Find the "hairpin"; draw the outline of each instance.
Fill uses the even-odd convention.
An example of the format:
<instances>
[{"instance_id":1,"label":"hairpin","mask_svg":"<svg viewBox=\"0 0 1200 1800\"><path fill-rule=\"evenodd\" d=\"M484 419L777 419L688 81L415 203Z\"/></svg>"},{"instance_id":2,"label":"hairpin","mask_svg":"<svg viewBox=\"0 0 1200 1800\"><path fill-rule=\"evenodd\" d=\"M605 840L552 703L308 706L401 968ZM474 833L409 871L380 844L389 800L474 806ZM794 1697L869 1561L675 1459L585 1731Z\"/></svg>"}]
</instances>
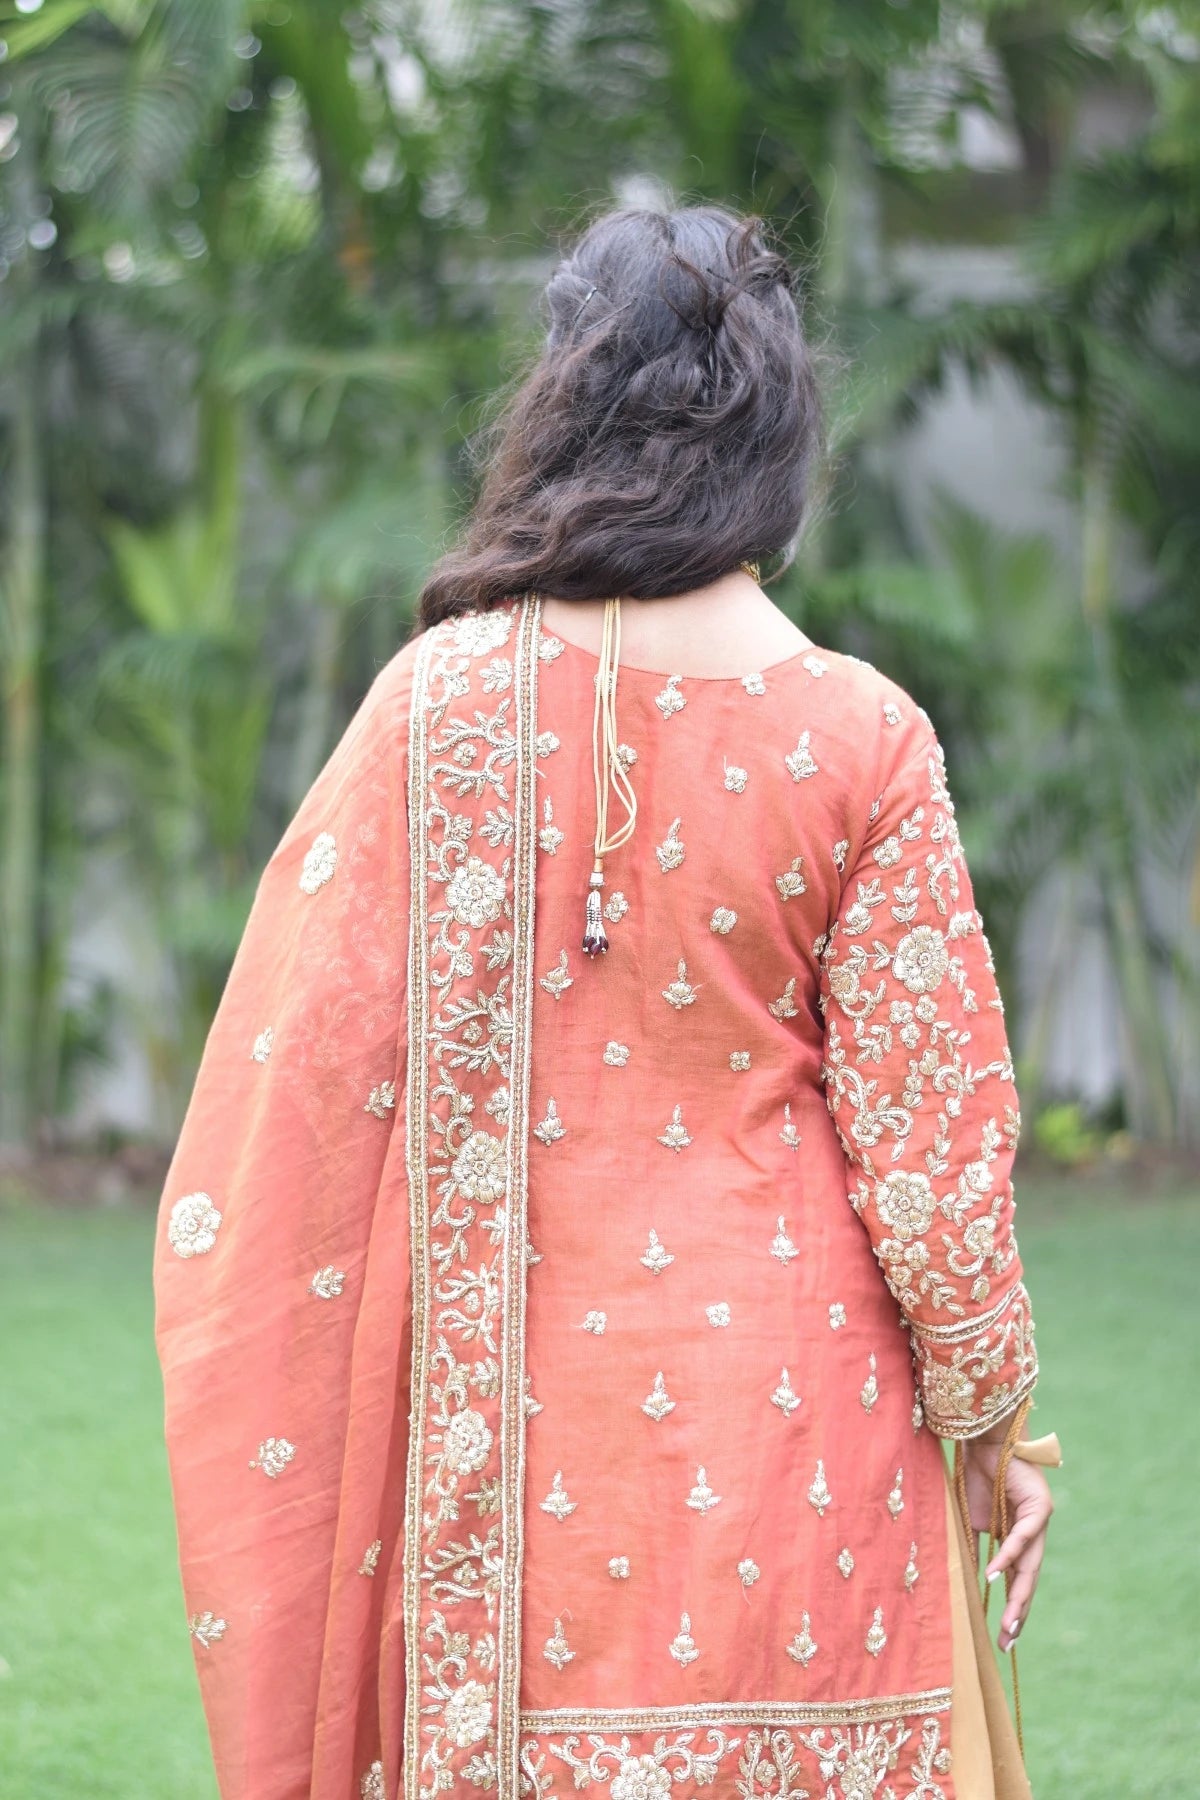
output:
<instances>
[{"instance_id":1,"label":"hairpin","mask_svg":"<svg viewBox=\"0 0 1200 1800\"><path fill-rule=\"evenodd\" d=\"M593 284L578 309L572 323L576 323L589 302L598 290L597 284Z\"/></svg>"}]
</instances>

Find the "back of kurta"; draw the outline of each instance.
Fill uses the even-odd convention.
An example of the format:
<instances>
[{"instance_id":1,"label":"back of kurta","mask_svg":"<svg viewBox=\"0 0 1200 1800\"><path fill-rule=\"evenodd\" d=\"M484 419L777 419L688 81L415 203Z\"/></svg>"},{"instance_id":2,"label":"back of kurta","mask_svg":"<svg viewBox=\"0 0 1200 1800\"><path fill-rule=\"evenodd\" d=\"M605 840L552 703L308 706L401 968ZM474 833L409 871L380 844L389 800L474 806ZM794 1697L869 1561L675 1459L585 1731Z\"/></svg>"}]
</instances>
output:
<instances>
[{"instance_id":1,"label":"back of kurta","mask_svg":"<svg viewBox=\"0 0 1200 1800\"><path fill-rule=\"evenodd\" d=\"M914 1765L944 1773L950 1672L944 1486L937 1432L964 1436L1006 1410L1034 1377L1025 1298L1009 1226L1017 1112L1000 1004L930 721L903 690L860 660L822 649L738 678L678 678L623 665L617 685L621 752L638 797L637 832L605 865L609 953L591 960L578 948L594 816L589 721L598 662L587 651L543 639L538 726L557 741L538 764L537 989L533 1003L527 1365L531 1383L525 1511L524 1722L557 1745L550 1758L618 1784L634 1753L675 1776L698 1751L716 1756L713 1772L767 1794L784 1742L812 1776L812 1753L862 1753ZM747 1754L746 1730L770 1721L786 1738ZM646 1792L668 1791L645 1763Z\"/></svg>"}]
</instances>

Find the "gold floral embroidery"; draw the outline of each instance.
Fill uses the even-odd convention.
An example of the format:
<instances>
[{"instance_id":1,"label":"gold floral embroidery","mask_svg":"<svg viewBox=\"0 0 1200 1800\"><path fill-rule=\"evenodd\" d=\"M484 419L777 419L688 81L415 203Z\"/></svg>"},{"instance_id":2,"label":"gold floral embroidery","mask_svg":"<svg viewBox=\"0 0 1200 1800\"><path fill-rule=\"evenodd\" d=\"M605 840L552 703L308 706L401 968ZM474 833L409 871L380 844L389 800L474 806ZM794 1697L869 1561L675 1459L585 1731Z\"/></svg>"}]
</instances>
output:
<instances>
[{"instance_id":1,"label":"gold floral embroidery","mask_svg":"<svg viewBox=\"0 0 1200 1800\"><path fill-rule=\"evenodd\" d=\"M508 642L511 630L512 620L510 615L500 610L482 610L457 616L451 625L454 649L462 656L482 656L501 648ZM545 642L557 641L546 637Z\"/></svg>"},{"instance_id":2,"label":"gold floral embroidery","mask_svg":"<svg viewBox=\"0 0 1200 1800\"><path fill-rule=\"evenodd\" d=\"M331 833L321 832L315 839L305 855L299 880L299 886L306 895L312 896L331 880L336 870L338 855L335 839Z\"/></svg>"},{"instance_id":3,"label":"gold floral embroidery","mask_svg":"<svg viewBox=\"0 0 1200 1800\"><path fill-rule=\"evenodd\" d=\"M603 909L604 916L610 923L618 923L625 917L629 910L629 904L623 892L618 890L613 893Z\"/></svg>"},{"instance_id":4,"label":"gold floral embroidery","mask_svg":"<svg viewBox=\"0 0 1200 1800\"><path fill-rule=\"evenodd\" d=\"M171 1247L178 1256L185 1260L208 1253L214 1248L223 1217L208 1194L199 1192L182 1197L173 1205L168 1221L167 1236Z\"/></svg>"},{"instance_id":5,"label":"gold floral embroidery","mask_svg":"<svg viewBox=\"0 0 1200 1800\"><path fill-rule=\"evenodd\" d=\"M315 1296L326 1300L341 1296L346 1272L331 1265L326 1265L315 1272L309 1287L309 1292Z\"/></svg>"},{"instance_id":6,"label":"gold floral embroidery","mask_svg":"<svg viewBox=\"0 0 1200 1800\"><path fill-rule=\"evenodd\" d=\"M879 1396L879 1386L877 1378L877 1366L875 1353L870 1353L869 1358L869 1372L860 1392L860 1401L865 1411L870 1414Z\"/></svg>"},{"instance_id":7,"label":"gold floral embroidery","mask_svg":"<svg viewBox=\"0 0 1200 1800\"><path fill-rule=\"evenodd\" d=\"M902 717L901 709L894 703L890 702L883 705L883 716L886 723L891 726L901 723Z\"/></svg>"},{"instance_id":8,"label":"gold floral embroidery","mask_svg":"<svg viewBox=\"0 0 1200 1800\"><path fill-rule=\"evenodd\" d=\"M566 1134L566 1129L558 1115L555 1099L548 1098L546 1115L534 1128L534 1134L544 1145L549 1146L561 1140Z\"/></svg>"},{"instance_id":9,"label":"gold floral embroidery","mask_svg":"<svg viewBox=\"0 0 1200 1800\"><path fill-rule=\"evenodd\" d=\"M797 981L797 977L791 977L788 981L781 996L768 1004L768 1011L779 1021L798 1016L799 1010L795 1004L794 995Z\"/></svg>"},{"instance_id":10,"label":"gold floral embroidery","mask_svg":"<svg viewBox=\"0 0 1200 1800\"><path fill-rule=\"evenodd\" d=\"M668 1252L661 1242L656 1231L652 1228L649 1233L649 1246L639 1259L653 1274L658 1275L671 1263L675 1260L674 1255Z\"/></svg>"},{"instance_id":11,"label":"gold floral embroidery","mask_svg":"<svg viewBox=\"0 0 1200 1800\"><path fill-rule=\"evenodd\" d=\"M625 743L621 743L616 746L615 752L618 763L627 772L638 761L638 754L635 748Z\"/></svg>"},{"instance_id":12,"label":"gold floral embroidery","mask_svg":"<svg viewBox=\"0 0 1200 1800\"><path fill-rule=\"evenodd\" d=\"M743 1586L748 1588L760 1579L761 1572L759 1567L753 1559L747 1558L739 1562L737 1566L737 1574Z\"/></svg>"},{"instance_id":13,"label":"gold floral embroidery","mask_svg":"<svg viewBox=\"0 0 1200 1800\"><path fill-rule=\"evenodd\" d=\"M538 834L539 847L545 852L553 857L564 842L565 834L554 823L554 813L551 799L548 795L544 801L543 813L544 823Z\"/></svg>"},{"instance_id":14,"label":"gold floral embroidery","mask_svg":"<svg viewBox=\"0 0 1200 1800\"><path fill-rule=\"evenodd\" d=\"M475 1202L485 1205L492 1204L504 1197L506 1182L504 1145L488 1132L480 1130L471 1133L459 1150L449 1171L449 1183L454 1191Z\"/></svg>"},{"instance_id":15,"label":"gold floral embroidery","mask_svg":"<svg viewBox=\"0 0 1200 1800\"><path fill-rule=\"evenodd\" d=\"M591 1310L586 1314L581 1328L595 1335L603 1335L607 1322L607 1315L604 1311Z\"/></svg>"},{"instance_id":16,"label":"gold floral embroidery","mask_svg":"<svg viewBox=\"0 0 1200 1800\"><path fill-rule=\"evenodd\" d=\"M602 1055L603 1062L610 1066L623 1068L628 1064L630 1053L630 1047L614 1040L608 1042Z\"/></svg>"},{"instance_id":17,"label":"gold floral embroidery","mask_svg":"<svg viewBox=\"0 0 1200 1800\"><path fill-rule=\"evenodd\" d=\"M829 1305L829 1322L831 1330L838 1330L846 1324L847 1316L844 1304L836 1302Z\"/></svg>"},{"instance_id":18,"label":"gold floral embroidery","mask_svg":"<svg viewBox=\"0 0 1200 1800\"><path fill-rule=\"evenodd\" d=\"M685 847L680 838L681 818L676 818L672 823L663 842L655 847L655 854L661 869L665 873L678 868L684 860Z\"/></svg>"},{"instance_id":19,"label":"gold floral embroidery","mask_svg":"<svg viewBox=\"0 0 1200 1800\"><path fill-rule=\"evenodd\" d=\"M751 1068L751 1057L749 1051L731 1051L729 1060L731 1070L735 1072L743 1072Z\"/></svg>"},{"instance_id":20,"label":"gold floral embroidery","mask_svg":"<svg viewBox=\"0 0 1200 1800\"><path fill-rule=\"evenodd\" d=\"M818 1460L814 1478L808 1490L807 1498L820 1517L824 1517L824 1512L832 1503L832 1495L827 1483L823 1461Z\"/></svg>"},{"instance_id":21,"label":"gold floral embroidery","mask_svg":"<svg viewBox=\"0 0 1200 1800\"><path fill-rule=\"evenodd\" d=\"M192 1614L189 1620L189 1632L203 1649L208 1649L223 1638L227 1629L227 1621L209 1610Z\"/></svg>"},{"instance_id":22,"label":"gold floral embroidery","mask_svg":"<svg viewBox=\"0 0 1200 1800\"><path fill-rule=\"evenodd\" d=\"M784 1266L800 1253L787 1232L784 1217L780 1216L777 1223L777 1232L770 1245L770 1254Z\"/></svg>"},{"instance_id":23,"label":"gold floral embroidery","mask_svg":"<svg viewBox=\"0 0 1200 1800\"><path fill-rule=\"evenodd\" d=\"M922 994L936 990L946 975L949 965L949 958L943 934L934 927L918 926L902 939L896 949L892 966L894 975L913 993Z\"/></svg>"},{"instance_id":24,"label":"gold floral embroidery","mask_svg":"<svg viewBox=\"0 0 1200 1800\"><path fill-rule=\"evenodd\" d=\"M554 1475L550 1492L539 1504L541 1510L561 1521L576 1509L578 1502L571 1501L564 1487L562 1471L558 1470Z\"/></svg>"},{"instance_id":25,"label":"gold floral embroidery","mask_svg":"<svg viewBox=\"0 0 1200 1800\"><path fill-rule=\"evenodd\" d=\"M480 670L481 685L485 693L503 692L511 688L513 679L513 665L511 659L496 657Z\"/></svg>"},{"instance_id":26,"label":"gold floral embroidery","mask_svg":"<svg viewBox=\"0 0 1200 1800\"><path fill-rule=\"evenodd\" d=\"M785 764L792 776L793 780L797 782L810 777L819 772L819 767L812 754L810 747L810 732L806 729L800 735L796 750L784 757Z\"/></svg>"},{"instance_id":27,"label":"gold floral embroidery","mask_svg":"<svg viewBox=\"0 0 1200 1800\"><path fill-rule=\"evenodd\" d=\"M373 1087L363 1109L379 1120L386 1120L389 1112L394 1110L396 1095L395 1082L387 1081Z\"/></svg>"},{"instance_id":28,"label":"gold floral embroidery","mask_svg":"<svg viewBox=\"0 0 1200 1800\"><path fill-rule=\"evenodd\" d=\"M724 1328L729 1326L731 1322L731 1308L727 1302L718 1302L706 1306L706 1316L710 1325L716 1328Z\"/></svg>"},{"instance_id":29,"label":"gold floral embroidery","mask_svg":"<svg viewBox=\"0 0 1200 1800\"><path fill-rule=\"evenodd\" d=\"M681 675L672 675L667 678L666 686L655 698L655 703L665 720L681 711L686 704L686 698L679 692L679 686L683 678Z\"/></svg>"},{"instance_id":30,"label":"gold floral embroidery","mask_svg":"<svg viewBox=\"0 0 1200 1800\"><path fill-rule=\"evenodd\" d=\"M849 1579L854 1570L855 1564L854 1558L848 1546L843 1546L837 1558L837 1567L844 1578Z\"/></svg>"},{"instance_id":31,"label":"gold floral embroidery","mask_svg":"<svg viewBox=\"0 0 1200 1800\"><path fill-rule=\"evenodd\" d=\"M743 793L747 785L748 773L745 769L725 762L724 767L724 786L726 790L738 794Z\"/></svg>"},{"instance_id":32,"label":"gold floral embroidery","mask_svg":"<svg viewBox=\"0 0 1200 1800\"><path fill-rule=\"evenodd\" d=\"M797 1151L802 1141L801 1137L791 1118L790 1103L786 1103L784 1110L785 1122L779 1134L781 1140L789 1150Z\"/></svg>"},{"instance_id":33,"label":"gold floral embroidery","mask_svg":"<svg viewBox=\"0 0 1200 1800\"><path fill-rule=\"evenodd\" d=\"M873 1620L866 1635L865 1647L872 1656L878 1657L887 1642L887 1637L884 1629L882 1608L877 1607L874 1611Z\"/></svg>"},{"instance_id":34,"label":"gold floral embroidery","mask_svg":"<svg viewBox=\"0 0 1200 1800\"><path fill-rule=\"evenodd\" d=\"M387 1800L382 1763L376 1759L360 1780L360 1800Z\"/></svg>"},{"instance_id":35,"label":"gold floral embroidery","mask_svg":"<svg viewBox=\"0 0 1200 1800\"><path fill-rule=\"evenodd\" d=\"M831 857L838 872L844 872L846 860L850 847L850 842L847 838L838 841L832 846Z\"/></svg>"},{"instance_id":36,"label":"gold floral embroidery","mask_svg":"<svg viewBox=\"0 0 1200 1800\"><path fill-rule=\"evenodd\" d=\"M827 672L828 664L819 657L811 653L802 658L802 666L815 678L819 678Z\"/></svg>"},{"instance_id":37,"label":"gold floral embroidery","mask_svg":"<svg viewBox=\"0 0 1200 1800\"><path fill-rule=\"evenodd\" d=\"M540 978L539 985L557 1001L561 999L563 993L573 984L574 978L568 974L568 953L564 948L560 953L557 965Z\"/></svg>"},{"instance_id":38,"label":"gold floral embroidery","mask_svg":"<svg viewBox=\"0 0 1200 1800\"><path fill-rule=\"evenodd\" d=\"M276 1479L293 1460L296 1454L295 1446L284 1438L271 1436L264 1440L260 1444L255 1458L251 1459L249 1465L251 1469L257 1468L270 1479Z\"/></svg>"},{"instance_id":39,"label":"gold floral embroidery","mask_svg":"<svg viewBox=\"0 0 1200 1800\"><path fill-rule=\"evenodd\" d=\"M775 884L783 901L802 896L807 890L807 885L802 871L804 860L803 856L797 856L793 860L788 870L775 877Z\"/></svg>"},{"instance_id":40,"label":"gold floral embroidery","mask_svg":"<svg viewBox=\"0 0 1200 1800\"><path fill-rule=\"evenodd\" d=\"M919 1571L916 1560L917 1556L917 1545L915 1541L910 1545L909 1558L904 1571L904 1581L906 1590L911 1591L919 1578Z\"/></svg>"},{"instance_id":41,"label":"gold floral embroidery","mask_svg":"<svg viewBox=\"0 0 1200 1800\"><path fill-rule=\"evenodd\" d=\"M267 1027L255 1038L251 1054L251 1059L261 1064L266 1063L270 1056L273 1048L275 1035L273 1027Z\"/></svg>"},{"instance_id":42,"label":"gold floral embroidery","mask_svg":"<svg viewBox=\"0 0 1200 1800\"><path fill-rule=\"evenodd\" d=\"M614 1579L628 1579L630 1574L630 1559L626 1556L617 1556L610 1559L608 1566L610 1576Z\"/></svg>"},{"instance_id":43,"label":"gold floral embroidery","mask_svg":"<svg viewBox=\"0 0 1200 1800\"><path fill-rule=\"evenodd\" d=\"M809 1612L803 1611L801 1617L801 1628L787 1648L787 1655L806 1668L820 1648L811 1635L811 1622Z\"/></svg>"},{"instance_id":44,"label":"gold floral embroidery","mask_svg":"<svg viewBox=\"0 0 1200 1800\"><path fill-rule=\"evenodd\" d=\"M762 696L767 690L761 673L753 672L742 677L742 685L749 696Z\"/></svg>"},{"instance_id":45,"label":"gold floral embroidery","mask_svg":"<svg viewBox=\"0 0 1200 1800\"><path fill-rule=\"evenodd\" d=\"M795 1392L791 1385L788 1371L785 1366L781 1372L780 1381L771 1395L771 1401L786 1417L790 1417L801 1405L801 1398Z\"/></svg>"},{"instance_id":46,"label":"gold floral embroidery","mask_svg":"<svg viewBox=\"0 0 1200 1800\"><path fill-rule=\"evenodd\" d=\"M506 896L506 886L502 875L478 855L472 854L453 873L446 887L446 904L450 914L457 923L476 930L481 930L499 919L504 911Z\"/></svg>"},{"instance_id":47,"label":"gold floral embroidery","mask_svg":"<svg viewBox=\"0 0 1200 1800\"><path fill-rule=\"evenodd\" d=\"M684 1668L697 1659L700 1653L691 1634L691 1624L689 1616L686 1612L681 1615L680 1629L670 1646L670 1654ZM636 1800L639 1792L637 1786L629 1786L626 1791Z\"/></svg>"},{"instance_id":48,"label":"gold floral embroidery","mask_svg":"<svg viewBox=\"0 0 1200 1800\"><path fill-rule=\"evenodd\" d=\"M904 1508L904 1503L902 1490L903 1476L903 1470L898 1468L895 1482L887 1497L887 1508L893 1520L897 1518Z\"/></svg>"},{"instance_id":49,"label":"gold floral embroidery","mask_svg":"<svg viewBox=\"0 0 1200 1800\"><path fill-rule=\"evenodd\" d=\"M670 1398L667 1392L663 1372L659 1371L655 1377L651 1391L640 1408L647 1416L656 1421L660 1421L676 1408L677 1403Z\"/></svg>"},{"instance_id":50,"label":"gold floral embroidery","mask_svg":"<svg viewBox=\"0 0 1200 1800\"><path fill-rule=\"evenodd\" d=\"M564 1632L561 1617L554 1620L554 1630L552 1636L546 1641L543 1652L544 1656L556 1669L561 1670L576 1654L569 1646Z\"/></svg>"},{"instance_id":51,"label":"gold floral embroidery","mask_svg":"<svg viewBox=\"0 0 1200 1800\"><path fill-rule=\"evenodd\" d=\"M676 1105L673 1111L672 1119L657 1141L675 1152L680 1152L693 1142L683 1123L681 1105Z\"/></svg>"},{"instance_id":52,"label":"gold floral embroidery","mask_svg":"<svg viewBox=\"0 0 1200 1800\"><path fill-rule=\"evenodd\" d=\"M714 910L710 923L710 928L715 934L726 935L731 932L737 922L738 916L736 912L726 907L719 907Z\"/></svg>"},{"instance_id":53,"label":"gold floral embroidery","mask_svg":"<svg viewBox=\"0 0 1200 1800\"><path fill-rule=\"evenodd\" d=\"M545 731L538 734L536 741L536 753L538 757L544 758L550 755L560 747L560 739L551 731Z\"/></svg>"},{"instance_id":54,"label":"gold floral embroidery","mask_svg":"<svg viewBox=\"0 0 1200 1800\"><path fill-rule=\"evenodd\" d=\"M357 1571L361 1575L367 1577L374 1577L382 1550L382 1540L376 1539L367 1547Z\"/></svg>"},{"instance_id":55,"label":"gold floral embroidery","mask_svg":"<svg viewBox=\"0 0 1200 1800\"><path fill-rule=\"evenodd\" d=\"M720 1503L722 1496L715 1493L708 1482L705 1467L698 1468L696 1481L689 1494L686 1502L687 1506L703 1515Z\"/></svg>"},{"instance_id":56,"label":"gold floral embroidery","mask_svg":"<svg viewBox=\"0 0 1200 1800\"><path fill-rule=\"evenodd\" d=\"M874 1199L876 1215L901 1244L923 1237L933 1222L937 1205L937 1200L928 1177L918 1170L890 1172L876 1188Z\"/></svg>"},{"instance_id":57,"label":"gold floral embroidery","mask_svg":"<svg viewBox=\"0 0 1200 1800\"><path fill-rule=\"evenodd\" d=\"M681 958L677 966L677 975L662 992L662 997L676 1010L681 1010L695 1003L698 987L687 980L687 963Z\"/></svg>"},{"instance_id":58,"label":"gold floral embroidery","mask_svg":"<svg viewBox=\"0 0 1200 1800\"><path fill-rule=\"evenodd\" d=\"M555 660L565 652L565 642L553 634L542 633L539 640L537 654L542 661L550 661Z\"/></svg>"}]
</instances>

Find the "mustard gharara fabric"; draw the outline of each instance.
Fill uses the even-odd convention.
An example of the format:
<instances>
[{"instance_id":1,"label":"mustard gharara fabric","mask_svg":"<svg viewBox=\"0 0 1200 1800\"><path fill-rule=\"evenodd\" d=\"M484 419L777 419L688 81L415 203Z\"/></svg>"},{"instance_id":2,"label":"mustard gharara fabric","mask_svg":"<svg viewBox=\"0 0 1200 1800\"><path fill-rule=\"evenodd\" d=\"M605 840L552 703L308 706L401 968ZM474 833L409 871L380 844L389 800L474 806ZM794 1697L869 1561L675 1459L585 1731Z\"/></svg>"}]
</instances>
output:
<instances>
[{"instance_id":1,"label":"mustard gharara fabric","mask_svg":"<svg viewBox=\"0 0 1200 1800\"><path fill-rule=\"evenodd\" d=\"M544 632L533 599L445 623L408 646L383 670L268 864L210 1037L164 1195L155 1269L168 1436L188 1610L223 1800L429 1800L441 1794L564 1797L590 1785L622 1800L711 1792L714 1800L955 1800L952 1577L941 1437L970 1436L1011 1410L1037 1378L1030 1314L1013 1232L1011 1165L1020 1125L1003 1013L931 722L903 689L855 657L812 650L745 678L701 680L621 667L617 703L622 758L637 791L638 830L606 863L607 956L579 950L594 823L591 727L596 659Z\"/></svg>"}]
</instances>

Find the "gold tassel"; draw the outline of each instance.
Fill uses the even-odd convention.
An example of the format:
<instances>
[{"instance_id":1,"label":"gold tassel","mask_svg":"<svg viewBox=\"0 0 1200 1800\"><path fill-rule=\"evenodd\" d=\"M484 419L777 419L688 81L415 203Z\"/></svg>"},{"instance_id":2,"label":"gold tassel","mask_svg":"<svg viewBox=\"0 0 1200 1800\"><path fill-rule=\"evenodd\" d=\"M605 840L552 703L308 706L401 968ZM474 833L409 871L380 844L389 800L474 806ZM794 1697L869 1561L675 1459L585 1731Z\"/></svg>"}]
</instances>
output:
<instances>
[{"instance_id":1,"label":"gold tassel","mask_svg":"<svg viewBox=\"0 0 1200 1800\"><path fill-rule=\"evenodd\" d=\"M617 751L616 695L620 648L620 598L610 597L605 604L593 723L593 762L596 808L593 869L589 878L582 949L592 957L607 951L608 940L603 921L600 892L604 885L603 858L629 841L635 826L637 805L633 789ZM608 807L610 792L614 792L627 813L624 823L610 836L608 832Z\"/></svg>"}]
</instances>

